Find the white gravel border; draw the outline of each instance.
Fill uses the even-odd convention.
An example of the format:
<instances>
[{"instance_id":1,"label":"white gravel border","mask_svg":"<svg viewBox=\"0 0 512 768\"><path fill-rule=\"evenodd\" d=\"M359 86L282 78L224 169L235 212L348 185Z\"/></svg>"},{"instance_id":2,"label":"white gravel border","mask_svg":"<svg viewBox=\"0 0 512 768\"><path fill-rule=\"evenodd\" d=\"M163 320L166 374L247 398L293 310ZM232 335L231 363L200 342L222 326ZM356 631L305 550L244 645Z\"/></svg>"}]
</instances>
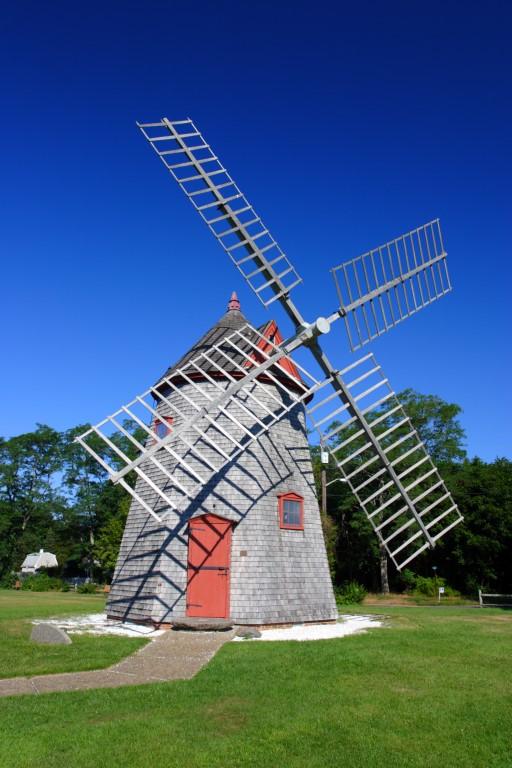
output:
<instances>
[{"instance_id":1,"label":"white gravel border","mask_svg":"<svg viewBox=\"0 0 512 768\"><path fill-rule=\"evenodd\" d=\"M342 614L336 624L299 624L286 628L267 629L261 630L261 637L252 638L234 637L233 642L246 642L254 640L263 641L302 641L323 640L344 637L365 632L369 629L384 627L383 616ZM167 630L154 628L150 626L128 622L120 622L107 619L106 613L95 613L86 615L51 619L34 620L32 624L47 623L57 626L70 634L91 634L101 636L145 637L149 639L153 639L164 634Z\"/></svg>"},{"instance_id":2,"label":"white gravel border","mask_svg":"<svg viewBox=\"0 0 512 768\"><path fill-rule=\"evenodd\" d=\"M370 629L385 626L382 617L376 616L348 615L340 615L337 624L299 624L286 628L266 629L261 631L261 637L250 638L236 637L233 640L246 642L253 641L299 641L322 640L337 638L363 633Z\"/></svg>"},{"instance_id":3,"label":"white gravel border","mask_svg":"<svg viewBox=\"0 0 512 768\"><path fill-rule=\"evenodd\" d=\"M54 625L62 629L70 634L82 634L107 635L130 637L145 637L153 639L163 634L166 630L159 630L147 625L109 620L106 613L95 613L87 615L64 617L63 618L34 620L32 624L46 623Z\"/></svg>"}]
</instances>

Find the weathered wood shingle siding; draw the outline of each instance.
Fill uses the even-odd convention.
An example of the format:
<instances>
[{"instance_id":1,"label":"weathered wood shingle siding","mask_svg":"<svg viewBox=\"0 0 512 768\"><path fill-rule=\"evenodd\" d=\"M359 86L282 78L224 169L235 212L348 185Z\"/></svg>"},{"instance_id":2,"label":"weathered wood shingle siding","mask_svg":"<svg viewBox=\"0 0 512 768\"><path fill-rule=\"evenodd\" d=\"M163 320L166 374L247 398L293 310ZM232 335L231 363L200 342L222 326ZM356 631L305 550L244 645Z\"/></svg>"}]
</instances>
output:
<instances>
[{"instance_id":1,"label":"weathered wood shingle siding","mask_svg":"<svg viewBox=\"0 0 512 768\"><path fill-rule=\"evenodd\" d=\"M154 482L165 487L182 511L176 512L168 508L162 525L149 516L134 499L131 506L108 602L108 614L114 617L159 622L170 622L186 613L187 549L188 522L192 516L212 513L234 521L232 545L230 589L231 594L230 613L232 619L241 624L258 624L328 620L337 616L328 567L305 427L303 406L298 404L204 487L191 504L179 490L171 489L168 479L154 466L143 466ZM277 495L290 490L304 497L304 530L282 530L279 525ZM138 481L136 488L145 501L161 514L166 511L162 499L143 482ZM270 407L277 408L275 398L279 391L273 384L267 384L263 395L259 387L258 397ZM199 446L206 458L215 456L215 450L190 429L189 441ZM200 472L204 467L198 458L189 453L186 458L192 470ZM159 459L168 469L174 469L175 460L162 450L158 454ZM175 475L186 488L193 486L188 473L179 468ZM212 384L205 382L200 385L206 400L216 393ZM242 410L233 406L248 428L252 426L250 416ZM161 416L171 414L167 406L159 405ZM227 417L219 414L218 423L227 423ZM258 416L263 419L266 413L261 408ZM215 429L217 442L223 437ZM289 393L278 395L287 401ZM241 440L244 433L241 428L237 437ZM251 410L259 410L253 400ZM177 395L168 395L169 402Z\"/></svg>"}]
</instances>

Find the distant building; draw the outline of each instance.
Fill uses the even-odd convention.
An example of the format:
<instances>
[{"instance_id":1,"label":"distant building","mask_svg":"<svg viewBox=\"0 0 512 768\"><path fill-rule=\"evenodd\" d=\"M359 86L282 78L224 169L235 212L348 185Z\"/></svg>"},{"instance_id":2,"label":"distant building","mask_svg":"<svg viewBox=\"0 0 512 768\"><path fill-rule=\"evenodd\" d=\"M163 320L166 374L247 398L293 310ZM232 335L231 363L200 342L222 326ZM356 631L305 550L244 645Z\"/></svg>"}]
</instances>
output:
<instances>
[{"instance_id":1,"label":"distant building","mask_svg":"<svg viewBox=\"0 0 512 768\"><path fill-rule=\"evenodd\" d=\"M21 567L21 572L24 574L35 574L41 569L53 568L59 565L56 556L53 554L40 549L38 553L32 553L26 556Z\"/></svg>"}]
</instances>

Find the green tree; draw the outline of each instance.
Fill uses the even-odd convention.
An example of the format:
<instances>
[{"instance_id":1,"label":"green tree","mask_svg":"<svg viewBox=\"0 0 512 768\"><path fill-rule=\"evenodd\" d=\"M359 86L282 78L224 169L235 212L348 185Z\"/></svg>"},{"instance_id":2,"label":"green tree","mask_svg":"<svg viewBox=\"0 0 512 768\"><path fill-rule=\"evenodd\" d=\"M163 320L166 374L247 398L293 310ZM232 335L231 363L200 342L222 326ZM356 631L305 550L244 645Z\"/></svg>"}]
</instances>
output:
<instances>
[{"instance_id":1,"label":"green tree","mask_svg":"<svg viewBox=\"0 0 512 768\"><path fill-rule=\"evenodd\" d=\"M87 570L89 577L104 576L112 570L110 566L111 558L107 558L108 566L104 564L102 557L98 557L98 552L104 550L106 531L118 531L125 523L128 494L121 486L111 484L105 469L76 440L77 436L83 434L89 425L81 425L63 433L63 475L62 482L67 494L70 510L68 523L75 545L68 559L68 568L72 571L79 571ZM86 440L95 453L115 467L121 469L124 465L118 454L107 446L101 438L93 432ZM138 452L136 445L121 430L109 436L112 443L131 459L135 458ZM123 429L133 435L134 439L142 443L145 438L144 430L128 420L122 422ZM95 538L103 531L102 539L103 543L98 550ZM136 477L132 474L126 476L127 483L133 483ZM119 517L119 523L112 522ZM94 573L98 567L100 572Z\"/></svg>"},{"instance_id":2,"label":"green tree","mask_svg":"<svg viewBox=\"0 0 512 768\"><path fill-rule=\"evenodd\" d=\"M85 431L89 425L80 425L63 433L63 466L62 483L68 499L70 510L67 523L75 544L67 563L69 570L81 572L85 569L91 579L94 574L94 547L96 531L101 523L98 519L99 502L107 482L107 474L104 468L76 441L76 437ZM102 440L93 433L89 441L101 457L104 451Z\"/></svg>"},{"instance_id":3,"label":"green tree","mask_svg":"<svg viewBox=\"0 0 512 768\"><path fill-rule=\"evenodd\" d=\"M461 462L466 456L465 444L466 440L465 431L459 420L462 410L459 405L447 402L435 395L423 395L411 389L407 389L399 393L398 398L411 420L433 461L439 465L444 463Z\"/></svg>"},{"instance_id":4,"label":"green tree","mask_svg":"<svg viewBox=\"0 0 512 768\"><path fill-rule=\"evenodd\" d=\"M379 587L386 592L389 579L394 587L400 587L399 575L395 571L388 575L386 550L381 547L365 515L347 486L338 481L328 488L328 513L336 528L336 581L359 580L372 589ZM441 467L462 461L465 455L465 434L459 420L460 407L446 402L436 396L421 394L409 389L397 396L431 456ZM364 444L365 436L358 436L359 428L355 425L346 429L331 440L331 449L337 449L337 458L343 458ZM371 418L385 417L380 422L376 433L384 435L388 427L385 406L372 414ZM407 433L409 427L405 424L386 439L388 445ZM372 476L374 467L363 468L358 478L359 483ZM350 466L351 470L364 465L362 454L353 459ZM392 460L398 456L401 449L392 449L387 456ZM331 478L339 475L336 469L331 469ZM341 442L350 440L345 448L340 447ZM334 424L329 426L329 432L336 428ZM411 465L415 460L412 455L409 461Z\"/></svg>"},{"instance_id":5,"label":"green tree","mask_svg":"<svg viewBox=\"0 0 512 768\"><path fill-rule=\"evenodd\" d=\"M464 517L463 523L457 526L449 536L441 540L436 548L429 556L429 565L434 562L438 567L438 572L463 593L475 595L479 587L503 593L512 593L512 482L512 461L501 457L490 463L486 463L476 457L445 469L447 484Z\"/></svg>"},{"instance_id":6,"label":"green tree","mask_svg":"<svg viewBox=\"0 0 512 768\"><path fill-rule=\"evenodd\" d=\"M19 568L26 554L47 545L54 522L62 517L65 501L60 492L56 478L62 462L62 444L61 435L49 426L38 424L35 431L7 439L0 439L0 531L1 535L0 556L0 571L5 572Z\"/></svg>"},{"instance_id":7,"label":"green tree","mask_svg":"<svg viewBox=\"0 0 512 768\"><path fill-rule=\"evenodd\" d=\"M88 427L83 425L60 433L46 425L38 425L35 431L7 439L0 438L0 576L20 568L21 563L27 553L43 547L56 554L63 575L82 575L85 571L92 575L103 575L111 570L114 547L118 546L128 507L129 494L120 486L114 486L108 479L106 471L74 439ZM107 530L111 531L111 555L105 562L96 554L95 539L102 532L104 543ZM101 457L111 459L121 467L119 457L108 449L100 438L93 433L90 438L92 446ZM137 446L120 432L111 438L131 459L137 455ZM143 440L143 430L125 421L122 427L129 427L136 440ZM126 476L127 483L134 483L133 473Z\"/></svg>"},{"instance_id":8,"label":"green tree","mask_svg":"<svg viewBox=\"0 0 512 768\"><path fill-rule=\"evenodd\" d=\"M111 577L114 571L129 509L131 497L126 494L119 500L118 506L116 511L99 530L94 548L94 557L102 571L106 576Z\"/></svg>"}]
</instances>

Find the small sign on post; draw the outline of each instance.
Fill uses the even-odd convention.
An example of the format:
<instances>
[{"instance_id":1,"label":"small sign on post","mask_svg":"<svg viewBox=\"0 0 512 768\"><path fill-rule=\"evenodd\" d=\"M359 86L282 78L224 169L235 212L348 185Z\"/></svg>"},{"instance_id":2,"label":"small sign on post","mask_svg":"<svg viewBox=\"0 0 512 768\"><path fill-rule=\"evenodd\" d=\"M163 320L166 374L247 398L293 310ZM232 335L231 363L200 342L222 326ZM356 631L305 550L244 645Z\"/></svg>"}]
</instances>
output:
<instances>
[{"instance_id":1,"label":"small sign on post","mask_svg":"<svg viewBox=\"0 0 512 768\"><path fill-rule=\"evenodd\" d=\"M441 599L441 594L442 596L445 592L445 588L442 586L438 588L438 600L440 603Z\"/></svg>"}]
</instances>

